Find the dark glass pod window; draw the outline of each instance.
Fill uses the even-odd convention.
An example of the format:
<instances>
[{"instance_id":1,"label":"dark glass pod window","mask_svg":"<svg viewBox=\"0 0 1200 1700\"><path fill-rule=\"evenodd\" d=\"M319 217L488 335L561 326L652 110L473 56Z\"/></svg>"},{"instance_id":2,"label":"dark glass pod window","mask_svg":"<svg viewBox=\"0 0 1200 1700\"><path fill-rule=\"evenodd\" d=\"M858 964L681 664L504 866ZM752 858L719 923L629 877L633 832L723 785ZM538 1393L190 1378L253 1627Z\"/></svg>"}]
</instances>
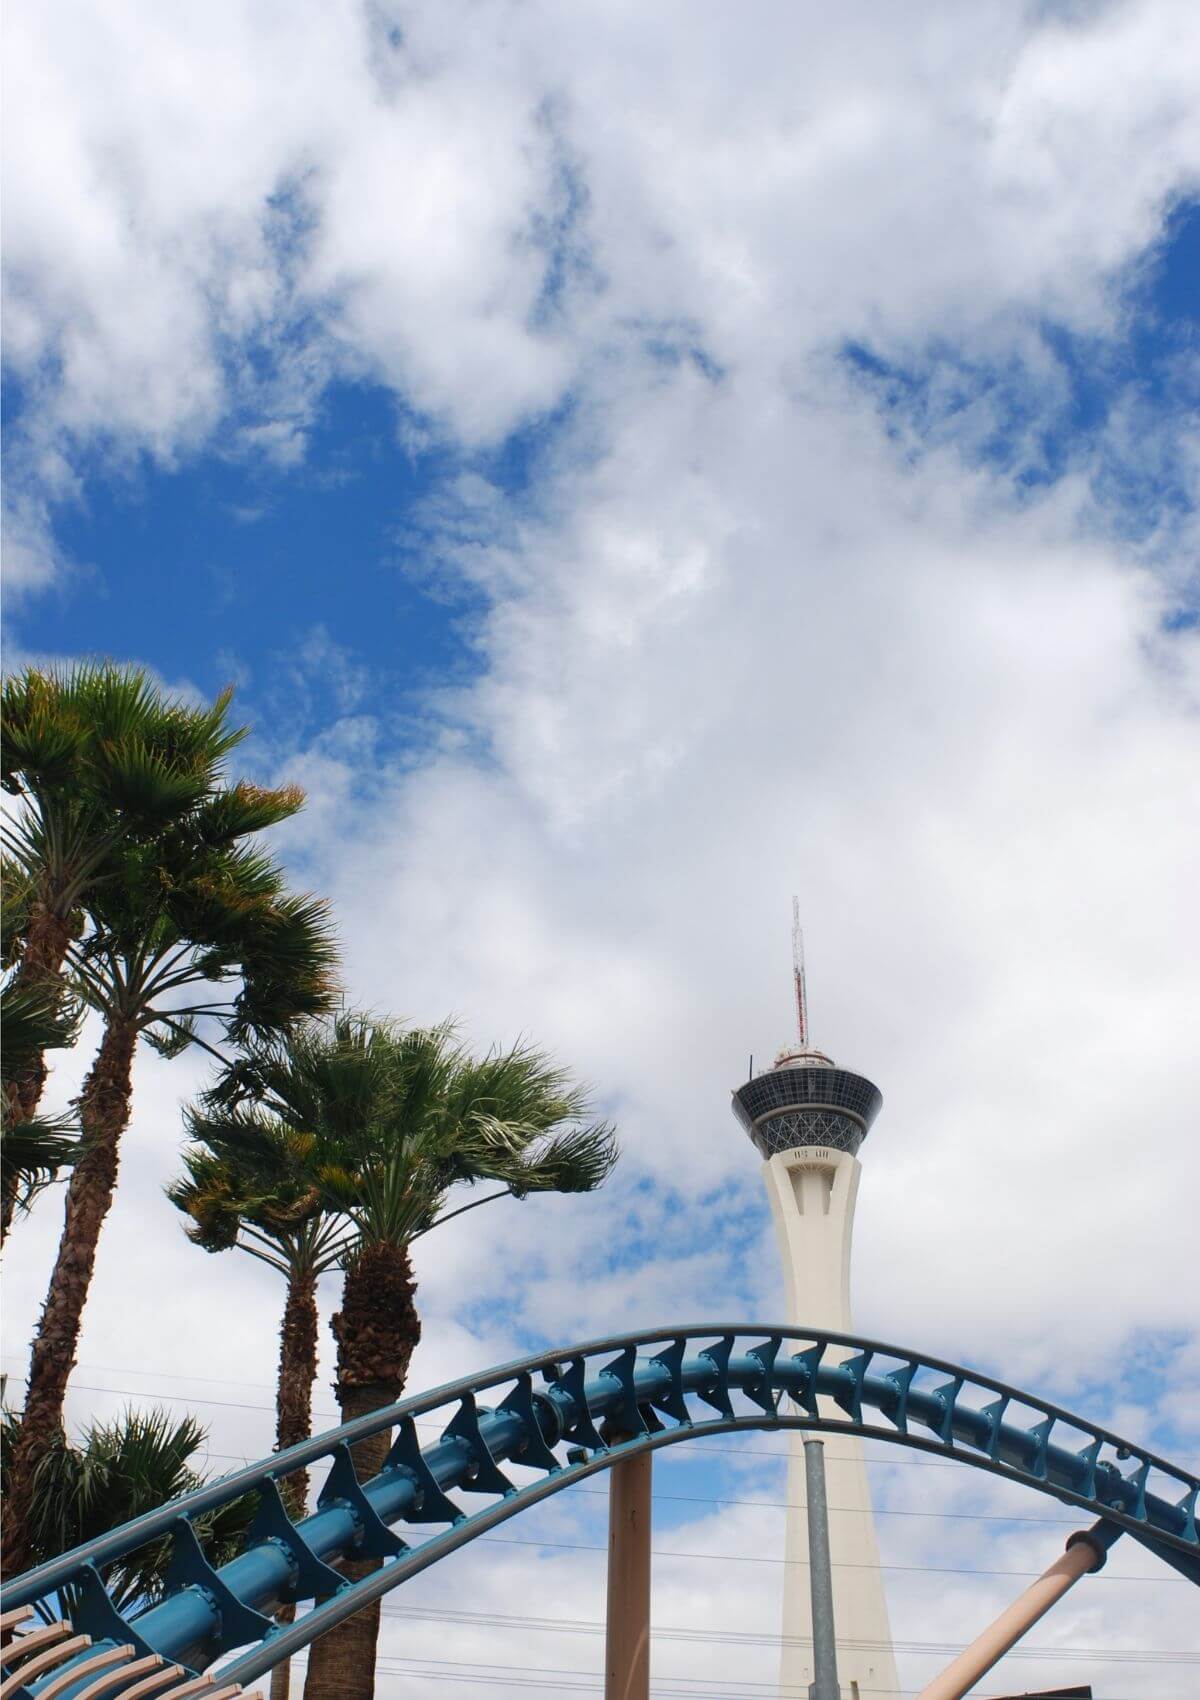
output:
<instances>
[{"instance_id":1,"label":"dark glass pod window","mask_svg":"<svg viewBox=\"0 0 1200 1700\"><path fill-rule=\"evenodd\" d=\"M764 1158L795 1147L820 1146L856 1154L865 1136L864 1128L850 1116L822 1108L780 1112L761 1121L750 1136Z\"/></svg>"},{"instance_id":2,"label":"dark glass pod window","mask_svg":"<svg viewBox=\"0 0 1200 1700\"><path fill-rule=\"evenodd\" d=\"M816 1108L847 1112L850 1117L860 1122L864 1133L870 1128L882 1105L882 1098L878 1088L865 1078L844 1069L816 1068L778 1068L754 1077L734 1093L734 1111L753 1138L755 1123L774 1112Z\"/></svg>"}]
</instances>

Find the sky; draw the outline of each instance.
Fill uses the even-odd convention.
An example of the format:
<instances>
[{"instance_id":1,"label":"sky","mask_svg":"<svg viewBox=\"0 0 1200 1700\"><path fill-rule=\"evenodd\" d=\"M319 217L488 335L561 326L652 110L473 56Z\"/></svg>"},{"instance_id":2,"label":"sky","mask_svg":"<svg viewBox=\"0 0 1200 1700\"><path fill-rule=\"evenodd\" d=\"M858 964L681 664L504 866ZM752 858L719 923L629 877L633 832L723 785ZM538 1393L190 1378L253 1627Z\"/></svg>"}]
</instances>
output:
<instances>
[{"instance_id":1,"label":"sky","mask_svg":"<svg viewBox=\"0 0 1200 1700\"><path fill-rule=\"evenodd\" d=\"M593 1333L714 1315L778 1316L783 1290L755 1154L730 1115L728 1093L788 1039L790 895L802 899L815 1040L881 1085L885 1108L863 1149L853 1293L858 1327L1034 1388L1186 1463L1200 1458L1200 1352L1195 1283L1197 938L1200 283L1200 13L1186 0L852 7L683 5L216 1L205 8L10 5L5 128L5 666L111 654L200 699L234 682L249 774L304 784L309 806L277 839L295 879L334 900L352 1004L422 1022L454 1013L478 1047L533 1035L585 1079L622 1134L622 1165L601 1195L483 1210L421 1243L417 1264L425 1329L412 1387ZM160 1190L177 1168L180 1103L204 1083L203 1061L147 1056L80 1350L72 1419L160 1398L209 1422L213 1469L268 1448L279 1293L267 1269L190 1248ZM600 1652L602 1501L569 1494L510 1533L540 1544L464 1554L391 1598L380 1697L509 1689L522 1658L586 1689ZM676 1455L658 1468L664 1550L656 1575L656 1677L665 1692L771 1692L783 1548L778 1441L738 1455ZM913 1691L1059 1548L1061 1507L964 1474L881 1458L872 1475L902 1681ZM1091 1679L1105 1700L1191 1693L1200 1644L1180 1583L1122 1550L995 1675L995 1692ZM4 1367L17 1386L62 1218L53 1192L17 1230L6 1259ZM53 1077L58 1102L79 1089L91 1034ZM333 1416L327 1339L317 1409Z\"/></svg>"}]
</instances>

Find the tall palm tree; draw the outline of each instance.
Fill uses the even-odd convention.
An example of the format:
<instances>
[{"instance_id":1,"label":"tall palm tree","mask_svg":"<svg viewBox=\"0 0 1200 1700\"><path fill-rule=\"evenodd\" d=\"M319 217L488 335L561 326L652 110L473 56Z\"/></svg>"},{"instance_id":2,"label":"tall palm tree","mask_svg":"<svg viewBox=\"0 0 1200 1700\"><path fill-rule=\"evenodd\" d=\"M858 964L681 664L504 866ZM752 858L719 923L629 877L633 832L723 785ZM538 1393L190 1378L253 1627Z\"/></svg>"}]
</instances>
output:
<instances>
[{"instance_id":1,"label":"tall palm tree","mask_svg":"<svg viewBox=\"0 0 1200 1700\"><path fill-rule=\"evenodd\" d=\"M85 663L65 671L28 670L5 681L0 702L0 785L20 802L3 823L3 843L22 885L26 914L20 932L18 979L22 985L56 982L92 891L115 877L113 854L125 841L154 837L189 814L211 789L224 758L248 731L225 724L232 692L223 692L208 710L167 696L138 668ZM16 1081L14 1113L26 1120L35 1112L47 1075L42 1053L34 1055Z\"/></svg>"},{"instance_id":2,"label":"tall palm tree","mask_svg":"<svg viewBox=\"0 0 1200 1700\"><path fill-rule=\"evenodd\" d=\"M265 1116L307 1137L307 1168L330 1206L349 1224L341 1310L332 1318L338 1349L336 1390L344 1422L384 1407L399 1398L420 1333L410 1249L416 1239L464 1210L537 1191L589 1191L603 1182L617 1157L613 1132L606 1123L588 1124L586 1096L540 1052L524 1044L475 1059L460 1045L450 1024L415 1030L353 1014L299 1029L285 1039L251 1046L208 1096L209 1111L238 1117L242 1132L255 1116ZM373 1693L379 1610L368 1607L316 1643L310 1651L305 1700L368 1700ZM379 1469L389 1444L386 1432L355 1447L355 1463L363 1477ZM462 1205L452 1201L455 1187L496 1181L498 1188ZM348 1565L347 1575L366 1575L373 1565Z\"/></svg>"},{"instance_id":3,"label":"tall palm tree","mask_svg":"<svg viewBox=\"0 0 1200 1700\"><path fill-rule=\"evenodd\" d=\"M317 1367L317 1282L345 1253L348 1235L344 1218L330 1207L309 1169L313 1139L265 1116L246 1117L250 1132L244 1133L236 1116L213 1116L192 1105L185 1112L185 1128L193 1144L183 1153L184 1175L166 1189L170 1201L188 1217L187 1237L210 1253L238 1249L281 1273L287 1286L281 1324L276 1409L276 1445L281 1451L311 1435L311 1395ZM307 1472L296 1472L282 1484L296 1515L302 1514L306 1502Z\"/></svg>"},{"instance_id":4,"label":"tall palm tree","mask_svg":"<svg viewBox=\"0 0 1200 1700\"><path fill-rule=\"evenodd\" d=\"M278 792L239 785L206 795L185 820L151 841L125 840L114 852L116 872L89 896L89 929L67 947L65 965L83 1000L104 1017L103 1039L78 1101L83 1148L68 1185L64 1229L33 1346L23 1424L14 1451L4 1534L6 1567L23 1568L29 1557L24 1530L31 1512L35 1461L62 1425L62 1412L101 1230L114 1196L121 1138L131 1111L133 1056L142 1036L167 1056L198 1039L197 1022L214 1021L233 1039L269 1033L327 1008L333 996L334 945L324 902L288 892L277 863L243 841L296 811L302 798L292 787Z\"/></svg>"},{"instance_id":5,"label":"tall palm tree","mask_svg":"<svg viewBox=\"0 0 1200 1700\"><path fill-rule=\"evenodd\" d=\"M312 1431L312 1391L317 1369L318 1335L317 1284L320 1276L335 1267L348 1245L345 1218L330 1208L309 1169L313 1136L295 1131L265 1113L249 1113L244 1127L238 1114L213 1116L192 1105L185 1112L185 1127L193 1143L184 1153L184 1175L166 1189L170 1201L188 1217L187 1237L210 1253L239 1249L282 1274L287 1285L281 1325L276 1402L276 1446L281 1451L307 1438ZM308 1472L301 1469L284 1478L280 1488L292 1517L302 1517L307 1507ZM288 1700L291 1665L286 1661L271 1671L271 1700ZM278 1614L280 1622L291 1622L294 1608L285 1605Z\"/></svg>"},{"instance_id":6,"label":"tall palm tree","mask_svg":"<svg viewBox=\"0 0 1200 1700\"><path fill-rule=\"evenodd\" d=\"M202 1485L204 1478L191 1460L207 1439L207 1432L193 1417L169 1418L162 1412L139 1412L129 1409L114 1421L91 1423L74 1444L59 1431L39 1460L36 1473L37 1493L29 1533L31 1563L42 1563ZM135 1603L151 1603L161 1592L172 1545L168 1537L153 1542L105 1568L104 1578L119 1609ZM212 1515L198 1517L194 1526L205 1552L217 1565L236 1554L253 1512L253 1496L246 1496ZM19 1420L7 1410L0 1415L0 1480L7 1491ZM64 1595L61 1611L70 1617L72 1600Z\"/></svg>"}]
</instances>

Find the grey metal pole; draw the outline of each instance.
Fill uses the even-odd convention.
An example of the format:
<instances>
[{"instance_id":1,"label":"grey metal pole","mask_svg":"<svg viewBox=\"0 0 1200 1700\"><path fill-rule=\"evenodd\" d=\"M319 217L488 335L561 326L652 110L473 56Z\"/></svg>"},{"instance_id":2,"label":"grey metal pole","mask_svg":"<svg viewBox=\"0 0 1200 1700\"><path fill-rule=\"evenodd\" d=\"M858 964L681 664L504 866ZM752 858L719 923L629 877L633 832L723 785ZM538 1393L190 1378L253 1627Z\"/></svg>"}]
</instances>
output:
<instances>
[{"instance_id":1,"label":"grey metal pole","mask_svg":"<svg viewBox=\"0 0 1200 1700\"><path fill-rule=\"evenodd\" d=\"M805 1436L804 1441L808 1536L812 1614L814 1680L809 1689L810 1700L840 1700L837 1667L828 1512L823 1446L821 1439Z\"/></svg>"}]
</instances>

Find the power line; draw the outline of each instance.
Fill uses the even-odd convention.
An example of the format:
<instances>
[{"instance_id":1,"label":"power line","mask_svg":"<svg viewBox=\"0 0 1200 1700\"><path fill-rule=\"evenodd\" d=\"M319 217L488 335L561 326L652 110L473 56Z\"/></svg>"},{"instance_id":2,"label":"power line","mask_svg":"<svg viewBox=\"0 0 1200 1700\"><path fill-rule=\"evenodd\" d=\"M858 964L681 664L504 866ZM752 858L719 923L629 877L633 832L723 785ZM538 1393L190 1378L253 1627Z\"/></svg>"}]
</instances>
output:
<instances>
[{"instance_id":1,"label":"power line","mask_svg":"<svg viewBox=\"0 0 1200 1700\"><path fill-rule=\"evenodd\" d=\"M602 1692L603 1682L600 1672L573 1668L516 1666L487 1662L472 1662L382 1654L377 1660L376 1673L432 1681L454 1681L475 1685L502 1686L584 1692ZM740 1678L707 1679L702 1677L679 1676L654 1679L651 1692L668 1700L723 1700L732 1693L740 1700L755 1700L756 1694L779 1694L779 1683ZM897 1693L895 1689L859 1688L859 1693ZM296 1674L302 1674L307 1661L300 1657L293 1663ZM917 1696L917 1689L900 1689L900 1696ZM789 1687L785 1692L802 1697L804 1689ZM1049 1648L1042 1658L1054 1658L1057 1650ZM1133 1696L1124 1696L1123 1700L1136 1700ZM1122 1700L1112 1695L1108 1700Z\"/></svg>"},{"instance_id":2,"label":"power line","mask_svg":"<svg viewBox=\"0 0 1200 1700\"><path fill-rule=\"evenodd\" d=\"M595 1635L604 1634L606 1625L600 1620L544 1618L518 1614L486 1613L451 1608L382 1606L382 1615L411 1621L427 1620L472 1626ZM1111 1663L1156 1664L1200 1664L1200 1650L1146 1649L1141 1652L1122 1650L1107 1652L1095 1647L1022 1646L1010 1650L1006 1657L1030 1659L1046 1658L1085 1659ZM781 1645L812 1646L811 1638L742 1631L711 1631L655 1625L652 1632L655 1639L711 1644L776 1647ZM963 1643L887 1642L897 1653L930 1656L954 1655L963 1650ZM838 1644L867 1652L885 1643L840 1637Z\"/></svg>"},{"instance_id":3,"label":"power line","mask_svg":"<svg viewBox=\"0 0 1200 1700\"><path fill-rule=\"evenodd\" d=\"M377 1667L389 1674L418 1676L435 1680L454 1680L500 1685L520 1683L522 1687L553 1687L559 1685L538 1680L530 1682L529 1677L567 1677L585 1680L572 1682L561 1686L588 1691L599 1691L603 1681L601 1673L587 1670L520 1666L415 1658L411 1661L399 1660L390 1663L378 1658ZM678 1677L664 1677L658 1681L673 1684L670 1688L655 1686L655 1691L665 1696L714 1696L714 1688L720 1689L720 1700L733 1691L739 1695L781 1692L779 1685L736 1679L713 1679ZM889 1689L863 1689L862 1693L894 1693ZM417 1664L438 1668L417 1670L405 1667ZM786 1692L800 1695L806 1691L789 1686Z\"/></svg>"},{"instance_id":4,"label":"power line","mask_svg":"<svg viewBox=\"0 0 1200 1700\"><path fill-rule=\"evenodd\" d=\"M451 1680L497 1686L516 1685L541 1688L558 1686L579 1691L599 1692L603 1684L602 1674L593 1670L458 1661L414 1657L410 1660L399 1657L377 1659L377 1669L391 1675L421 1677L427 1680ZM726 1696L734 1695L751 1700L753 1696L779 1694L781 1690L778 1683L733 1678L663 1677L655 1683L652 1691L675 1700L725 1700ZM859 1687L861 1693L896 1693L893 1689ZM789 1685L783 1692L801 1697L807 1690ZM566 1683L544 1682L543 1677L575 1679ZM902 1694L915 1695L917 1690L905 1689Z\"/></svg>"},{"instance_id":5,"label":"power line","mask_svg":"<svg viewBox=\"0 0 1200 1700\"><path fill-rule=\"evenodd\" d=\"M884 1563L878 1565L834 1560L832 1568L879 1569L890 1571L961 1575L973 1575L1037 1579L1043 1572L962 1566L907 1565ZM807 1562L769 1556L700 1552L651 1548L655 1557L784 1565L796 1568L808 1568ZM563 1550L590 1551L608 1554L607 1545L480 1535L477 1541ZM1123 1581L1156 1585L1188 1582L1184 1576L1139 1576L1126 1573L1111 1574L1105 1569L1094 1579L1100 1581Z\"/></svg>"}]
</instances>

